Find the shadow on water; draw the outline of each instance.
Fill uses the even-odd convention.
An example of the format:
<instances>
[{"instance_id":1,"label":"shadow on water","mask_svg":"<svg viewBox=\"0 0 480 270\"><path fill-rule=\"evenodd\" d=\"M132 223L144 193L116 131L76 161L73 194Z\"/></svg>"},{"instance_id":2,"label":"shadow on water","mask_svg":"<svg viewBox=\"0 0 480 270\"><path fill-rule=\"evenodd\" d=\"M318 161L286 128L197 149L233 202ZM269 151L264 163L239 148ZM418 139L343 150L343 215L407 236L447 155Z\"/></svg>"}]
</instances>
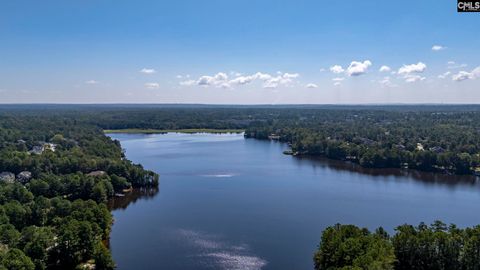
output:
<instances>
[{"instance_id":1,"label":"shadow on water","mask_svg":"<svg viewBox=\"0 0 480 270\"><path fill-rule=\"evenodd\" d=\"M130 192L125 194L125 196L119 197L114 197L110 199L107 203L107 205L110 211L117 210L123 210L127 208L130 204L135 203L138 199L145 200L149 200L154 198L159 192L159 187L153 188L135 188Z\"/></svg>"},{"instance_id":2,"label":"shadow on water","mask_svg":"<svg viewBox=\"0 0 480 270\"><path fill-rule=\"evenodd\" d=\"M365 168L356 163L329 159L324 157L304 156L296 157L294 159L300 167L306 163L315 168L329 169L340 172L345 171L371 176L375 179L384 179L387 177L391 177L405 179L412 179L427 184L440 184L452 187L460 185L471 186L480 186L480 182L478 177L471 175L453 175L421 171L410 169L386 168ZM385 179L390 181L392 179Z\"/></svg>"}]
</instances>

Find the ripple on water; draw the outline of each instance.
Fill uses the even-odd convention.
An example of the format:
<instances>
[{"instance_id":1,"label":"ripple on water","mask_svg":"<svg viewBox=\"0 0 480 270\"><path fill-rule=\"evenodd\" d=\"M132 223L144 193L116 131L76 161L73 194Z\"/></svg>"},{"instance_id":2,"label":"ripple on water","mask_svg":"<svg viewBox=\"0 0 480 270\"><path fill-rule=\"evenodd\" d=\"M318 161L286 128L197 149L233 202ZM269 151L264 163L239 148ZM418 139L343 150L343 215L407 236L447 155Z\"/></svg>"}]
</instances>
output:
<instances>
[{"instance_id":1,"label":"ripple on water","mask_svg":"<svg viewBox=\"0 0 480 270\"><path fill-rule=\"evenodd\" d=\"M242 244L234 245L226 243L220 236L204 233L197 231L182 229L178 229L177 233L188 245L192 245L198 250L198 254L194 255L200 259L204 264L213 266L217 269L242 270L261 270L267 263L267 261L253 254L247 244Z\"/></svg>"},{"instance_id":2,"label":"ripple on water","mask_svg":"<svg viewBox=\"0 0 480 270\"><path fill-rule=\"evenodd\" d=\"M202 177L219 178L230 178L236 176L236 174L230 173L220 173L218 174L207 174L201 175Z\"/></svg>"}]
</instances>

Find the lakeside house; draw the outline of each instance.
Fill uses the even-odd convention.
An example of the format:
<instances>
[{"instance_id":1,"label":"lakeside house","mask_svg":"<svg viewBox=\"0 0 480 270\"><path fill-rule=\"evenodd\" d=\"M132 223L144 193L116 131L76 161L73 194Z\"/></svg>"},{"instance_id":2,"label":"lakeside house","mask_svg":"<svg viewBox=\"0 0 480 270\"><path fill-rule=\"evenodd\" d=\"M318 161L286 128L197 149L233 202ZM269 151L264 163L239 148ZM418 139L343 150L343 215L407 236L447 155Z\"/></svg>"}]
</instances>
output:
<instances>
[{"instance_id":1,"label":"lakeside house","mask_svg":"<svg viewBox=\"0 0 480 270\"><path fill-rule=\"evenodd\" d=\"M44 151L44 149L43 145L39 146L33 146L31 150L28 152L31 154L41 155Z\"/></svg>"},{"instance_id":2,"label":"lakeside house","mask_svg":"<svg viewBox=\"0 0 480 270\"><path fill-rule=\"evenodd\" d=\"M4 172L0 173L0 182L10 183L14 183L15 179L15 174L11 172Z\"/></svg>"},{"instance_id":3,"label":"lakeside house","mask_svg":"<svg viewBox=\"0 0 480 270\"><path fill-rule=\"evenodd\" d=\"M445 152L445 149L439 146L434 146L436 147L430 147L429 150L436 153L441 153Z\"/></svg>"},{"instance_id":4,"label":"lakeside house","mask_svg":"<svg viewBox=\"0 0 480 270\"><path fill-rule=\"evenodd\" d=\"M14 173L11 172L5 171L0 173L0 182L11 183L15 183L13 182L17 181L20 183L24 184L28 183L31 179L32 177L32 173L28 171L24 171L20 172L16 177Z\"/></svg>"},{"instance_id":5,"label":"lakeside house","mask_svg":"<svg viewBox=\"0 0 480 270\"><path fill-rule=\"evenodd\" d=\"M57 144L51 143L45 143L43 144L44 150L49 150L53 152L57 151L56 150Z\"/></svg>"},{"instance_id":6,"label":"lakeside house","mask_svg":"<svg viewBox=\"0 0 480 270\"><path fill-rule=\"evenodd\" d=\"M278 140L280 139L280 135L278 135L273 133L269 135L268 138L270 140Z\"/></svg>"},{"instance_id":7,"label":"lakeside house","mask_svg":"<svg viewBox=\"0 0 480 270\"><path fill-rule=\"evenodd\" d=\"M56 151L57 144L51 143L47 143L43 142L45 143L40 143L40 145L33 146L29 153L34 154L40 155L43 154L44 151L48 150L54 152Z\"/></svg>"},{"instance_id":8,"label":"lakeside house","mask_svg":"<svg viewBox=\"0 0 480 270\"><path fill-rule=\"evenodd\" d=\"M16 180L23 184L24 184L28 183L31 179L32 177L32 173L29 171L23 171L16 175Z\"/></svg>"},{"instance_id":9,"label":"lakeside house","mask_svg":"<svg viewBox=\"0 0 480 270\"><path fill-rule=\"evenodd\" d=\"M417 143L416 149L419 151L424 151L424 147L421 143Z\"/></svg>"}]
</instances>

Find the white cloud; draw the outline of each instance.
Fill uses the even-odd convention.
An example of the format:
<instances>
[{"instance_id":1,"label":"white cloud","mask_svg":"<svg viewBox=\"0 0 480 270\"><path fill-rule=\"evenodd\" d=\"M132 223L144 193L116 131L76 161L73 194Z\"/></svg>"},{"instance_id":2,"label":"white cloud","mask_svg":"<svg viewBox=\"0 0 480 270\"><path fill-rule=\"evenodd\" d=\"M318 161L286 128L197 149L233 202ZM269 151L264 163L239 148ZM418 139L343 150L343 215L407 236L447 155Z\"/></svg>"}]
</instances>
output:
<instances>
[{"instance_id":1,"label":"white cloud","mask_svg":"<svg viewBox=\"0 0 480 270\"><path fill-rule=\"evenodd\" d=\"M343 73L345 70L342 68L343 67L339 65L335 65L330 67L330 71L336 74Z\"/></svg>"},{"instance_id":2,"label":"white cloud","mask_svg":"<svg viewBox=\"0 0 480 270\"><path fill-rule=\"evenodd\" d=\"M445 50L446 48L446 47L439 45L433 45L431 49L433 50L431 51L438 51Z\"/></svg>"},{"instance_id":3,"label":"white cloud","mask_svg":"<svg viewBox=\"0 0 480 270\"><path fill-rule=\"evenodd\" d=\"M452 73L449 71L448 71L440 75L438 75L439 80L440 79L444 79L449 75Z\"/></svg>"},{"instance_id":4,"label":"white cloud","mask_svg":"<svg viewBox=\"0 0 480 270\"><path fill-rule=\"evenodd\" d=\"M404 65L400 67L397 73L398 75L402 75L405 80L405 81L410 83L415 82L422 81L426 79L427 78L419 75L417 74L422 73L426 70L427 67L426 64L422 63L423 62L419 62L416 64Z\"/></svg>"},{"instance_id":5,"label":"white cloud","mask_svg":"<svg viewBox=\"0 0 480 270\"><path fill-rule=\"evenodd\" d=\"M94 84L98 84L99 82L95 80L89 80L84 82L87 84L94 85Z\"/></svg>"},{"instance_id":6,"label":"white cloud","mask_svg":"<svg viewBox=\"0 0 480 270\"><path fill-rule=\"evenodd\" d=\"M315 88L318 88L318 85L313 83L309 83L304 86L307 88L313 88L311 89Z\"/></svg>"},{"instance_id":7,"label":"white cloud","mask_svg":"<svg viewBox=\"0 0 480 270\"><path fill-rule=\"evenodd\" d=\"M145 83L144 86L148 89L157 89L161 86L157 83L155 82L148 82L150 83Z\"/></svg>"},{"instance_id":8,"label":"white cloud","mask_svg":"<svg viewBox=\"0 0 480 270\"><path fill-rule=\"evenodd\" d=\"M212 76L201 76L197 81L197 85L204 86L219 86L227 82L228 78L228 75L222 72L220 72Z\"/></svg>"},{"instance_id":9,"label":"white cloud","mask_svg":"<svg viewBox=\"0 0 480 270\"><path fill-rule=\"evenodd\" d=\"M337 82L339 81L336 82L332 85L336 86L340 86L341 84L341 82Z\"/></svg>"},{"instance_id":10,"label":"white cloud","mask_svg":"<svg viewBox=\"0 0 480 270\"><path fill-rule=\"evenodd\" d=\"M411 83L425 80L426 78L427 77L423 77L419 75L413 74L406 74L404 77L406 82Z\"/></svg>"},{"instance_id":11,"label":"white cloud","mask_svg":"<svg viewBox=\"0 0 480 270\"><path fill-rule=\"evenodd\" d=\"M293 79L295 79L299 77L299 73L284 73L275 77L271 77L265 80L263 84L263 88L268 88L273 89L271 88L276 88L280 85L287 85L293 82Z\"/></svg>"},{"instance_id":12,"label":"white cloud","mask_svg":"<svg viewBox=\"0 0 480 270\"><path fill-rule=\"evenodd\" d=\"M469 79L473 79L473 74L469 72L463 71L461 71L456 74L453 75L452 78L453 81L461 81Z\"/></svg>"},{"instance_id":13,"label":"white cloud","mask_svg":"<svg viewBox=\"0 0 480 270\"><path fill-rule=\"evenodd\" d=\"M480 66L478 67L469 72L465 71L460 71L456 74L452 75L452 80L457 82L462 81L469 79L475 79L480 78Z\"/></svg>"},{"instance_id":14,"label":"white cloud","mask_svg":"<svg viewBox=\"0 0 480 270\"><path fill-rule=\"evenodd\" d=\"M230 81L230 83L235 84L241 85L248 84L254 81L255 80L260 80L265 81L269 80L273 78L272 75L260 72L257 72L257 73L250 75L243 76L239 76Z\"/></svg>"},{"instance_id":15,"label":"white cloud","mask_svg":"<svg viewBox=\"0 0 480 270\"><path fill-rule=\"evenodd\" d=\"M263 84L263 88L270 89L274 89L278 87L281 83L279 78L275 77L276 78L273 78L264 82Z\"/></svg>"},{"instance_id":16,"label":"white cloud","mask_svg":"<svg viewBox=\"0 0 480 270\"><path fill-rule=\"evenodd\" d=\"M241 85L247 84L252 82L252 81L256 79L256 77L252 76L240 76L230 81L230 83Z\"/></svg>"},{"instance_id":17,"label":"white cloud","mask_svg":"<svg viewBox=\"0 0 480 270\"><path fill-rule=\"evenodd\" d=\"M398 74L405 74L416 73L420 73L424 72L427 67L426 64L422 63L423 62L419 62L416 64L404 65L398 70Z\"/></svg>"},{"instance_id":18,"label":"white cloud","mask_svg":"<svg viewBox=\"0 0 480 270\"><path fill-rule=\"evenodd\" d=\"M347 69L347 74L350 76L358 76L363 74L367 72L368 68L372 65L371 61L367 60L363 62L353 61L352 61L350 65Z\"/></svg>"},{"instance_id":19,"label":"white cloud","mask_svg":"<svg viewBox=\"0 0 480 270\"><path fill-rule=\"evenodd\" d=\"M382 72L390 72L391 70L392 69L388 66L384 65L380 67L379 71Z\"/></svg>"},{"instance_id":20,"label":"white cloud","mask_svg":"<svg viewBox=\"0 0 480 270\"><path fill-rule=\"evenodd\" d=\"M480 66L477 67L471 71L471 72L475 78L480 78Z\"/></svg>"},{"instance_id":21,"label":"white cloud","mask_svg":"<svg viewBox=\"0 0 480 270\"><path fill-rule=\"evenodd\" d=\"M265 73L257 72L257 73L253 75L255 79L266 80L270 79L273 77L270 75Z\"/></svg>"},{"instance_id":22,"label":"white cloud","mask_svg":"<svg viewBox=\"0 0 480 270\"><path fill-rule=\"evenodd\" d=\"M220 72L213 76L202 76L197 80L189 80L179 83L184 86L198 85L207 87L208 86L212 86L224 88L232 88L232 85L245 85L257 80L262 82L264 88L275 88L281 85L288 85L294 82L295 79L299 77L299 73L285 73L277 72L278 75L274 76L266 73L259 72L249 75L242 75L239 73L235 73L235 75L240 75L230 80L227 74L222 72Z\"/></svg>"},{"instance_id":23,"label":"white cloud","mask_svg":"<svg viewBox=\"0 0 480 270\"><path fill-rule=\"evenodd\" d=\"M152 74L156 72L154 69L144 68L140 70L141 73L148 74Z\"/></svg>"}]
</instances>

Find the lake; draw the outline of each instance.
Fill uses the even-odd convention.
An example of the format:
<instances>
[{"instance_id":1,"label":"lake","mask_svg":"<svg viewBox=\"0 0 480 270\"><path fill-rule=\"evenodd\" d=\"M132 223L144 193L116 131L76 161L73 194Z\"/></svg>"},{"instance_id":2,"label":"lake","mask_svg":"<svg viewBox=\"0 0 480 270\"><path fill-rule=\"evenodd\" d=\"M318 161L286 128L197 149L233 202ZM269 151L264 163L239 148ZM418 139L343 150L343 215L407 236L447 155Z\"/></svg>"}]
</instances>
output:
<instances>
[{"instance_id":1,"label":"lake","mask_svg":"<svg viewBox=\"0 0 480 270\"><path fill-rule=\"evenodd\" d=\"M114 259L120 270L164 269L172 270L203 269L261 269L290 270L313 269L313 254L319 242L322 230L327 226L337 223L354 224L372 229L382 226L391 233L397 225L405 223L417 224L422 221L430 223L437 219L463 227L479 224L478 206L480 201L480 186L474 177L459 177L404 170L365 169L350 163L320 159L300 158L281 154L288 147L282 143L243 138L242 134L183 134L170 133L154 135L114 134L109 136L120 141L129 159L160 174L159 190L138 190L126 197L115 199L113 213L115 222L112 228L110 245Z\"/></svg>"}]
</instances>

